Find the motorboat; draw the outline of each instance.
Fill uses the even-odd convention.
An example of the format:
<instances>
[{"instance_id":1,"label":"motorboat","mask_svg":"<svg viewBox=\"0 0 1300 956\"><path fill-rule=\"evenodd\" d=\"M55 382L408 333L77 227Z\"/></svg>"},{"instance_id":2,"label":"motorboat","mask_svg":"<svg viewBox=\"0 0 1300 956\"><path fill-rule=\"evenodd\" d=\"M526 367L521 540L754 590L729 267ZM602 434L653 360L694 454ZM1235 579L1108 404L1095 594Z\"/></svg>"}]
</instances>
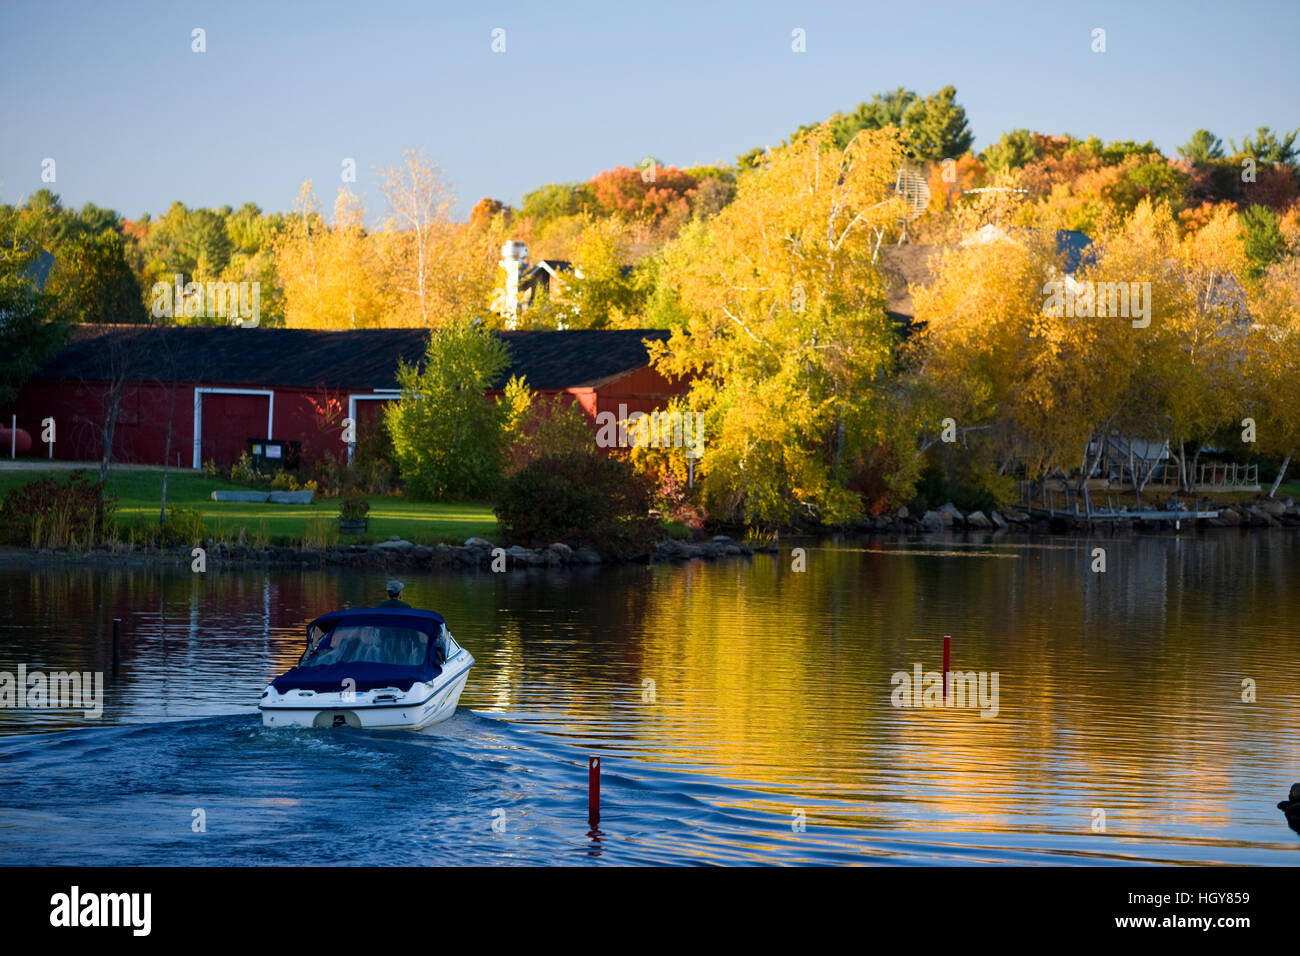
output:
<instances>
[{"instance_id":1,"label":"motorboat","mask_svg":"<svg viewBox=\"0 0 1300 956\"><path fill-rule=\"evenodd\" d=\"M391 608L339 610L319 617L307 626L306 648L297 665L271 682L262 694L258 705L265 727L347 727L370 729L421 729L453 715L475 658L455 642L442 616L427 610Z\"/></svg>"}]
</instances>

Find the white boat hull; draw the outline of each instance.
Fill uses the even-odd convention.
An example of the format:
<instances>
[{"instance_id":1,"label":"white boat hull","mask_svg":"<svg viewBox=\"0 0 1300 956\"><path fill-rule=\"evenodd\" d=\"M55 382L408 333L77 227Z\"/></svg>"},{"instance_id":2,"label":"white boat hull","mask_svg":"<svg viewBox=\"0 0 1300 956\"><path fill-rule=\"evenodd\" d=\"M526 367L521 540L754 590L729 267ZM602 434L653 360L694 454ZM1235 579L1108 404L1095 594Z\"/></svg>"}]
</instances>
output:
<instances>
[{"instance_id":1,"label":"white boat hull","mask_svg":"<svg viewBox=\"0 0 1300 956\"><path fill-rule=\"evenodd\" d=\"M320 728L347 726L360 729L401 729L418 730L452 717L475 659L466 651L459 647L457 652L442 665L442 672L429 682L416 682L406 693L397 688L378 688L362 692L349 691L325 692L291 689L282 695L270 686L263 694L259 706L264 726Z\"/></svg>"}]
</instances>

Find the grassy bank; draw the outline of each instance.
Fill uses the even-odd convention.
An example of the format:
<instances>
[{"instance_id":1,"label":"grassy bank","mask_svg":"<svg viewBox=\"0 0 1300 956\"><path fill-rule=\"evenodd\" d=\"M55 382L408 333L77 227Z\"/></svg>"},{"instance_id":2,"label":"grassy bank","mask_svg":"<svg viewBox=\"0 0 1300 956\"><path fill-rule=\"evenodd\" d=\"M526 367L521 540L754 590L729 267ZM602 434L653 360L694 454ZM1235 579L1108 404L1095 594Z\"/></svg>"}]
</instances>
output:
<instances>
[{"instance_id":1,"label":"grassy bank","mask_svg":"<svg viewBox=\"0 0 1300 956\"><path fill-rule=\"evenodd\" d=\"M302 540L312 517L331 521L338 516L338 499L317 499L309 506L211 501L213 490L249 490L244 486L188 470L168 473L168 503L198 510L203 516L208 534L218 539L236 540L242 529L247 540L263 537L270 543L295 544ZM371 507L367 532L363 535L342 537L343 544L381 541L395 535L419 544L460 543L472 536L492 537L498 528L490 504L418 502L399 497L368 496ZM162 479L162 470L110 470L108 492L118 497L116 516L120 535L125 538L133 531L158 524ZM68 470L0 470L0 493L46 476L65 482ZM93 478L98 472L87 467L88 474Z\"/></svg>"}]
</instances>

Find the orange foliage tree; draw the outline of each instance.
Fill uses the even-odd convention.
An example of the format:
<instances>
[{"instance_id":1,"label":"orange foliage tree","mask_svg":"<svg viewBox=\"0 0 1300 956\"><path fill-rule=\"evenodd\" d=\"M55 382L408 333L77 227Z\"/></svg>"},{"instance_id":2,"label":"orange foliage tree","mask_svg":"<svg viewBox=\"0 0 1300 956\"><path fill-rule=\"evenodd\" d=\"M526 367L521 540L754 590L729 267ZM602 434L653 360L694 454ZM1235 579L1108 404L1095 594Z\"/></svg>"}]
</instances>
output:
<instances>
[{"instance_id":1,"label":"orange foliage tree","mask_svg":"<svg viewBox=\"0 0 1300 956\"><path fill-rule=\"evenodd\" d=\"M684 219L689 214L690 202L697 188L697 180L685 171L675 167L652 166L642 170L619 167L600 173L590 181L589 185L599 211L606 215L617 215L629 219L657 222L671 215Z\"/></svg>"}]
</instances>

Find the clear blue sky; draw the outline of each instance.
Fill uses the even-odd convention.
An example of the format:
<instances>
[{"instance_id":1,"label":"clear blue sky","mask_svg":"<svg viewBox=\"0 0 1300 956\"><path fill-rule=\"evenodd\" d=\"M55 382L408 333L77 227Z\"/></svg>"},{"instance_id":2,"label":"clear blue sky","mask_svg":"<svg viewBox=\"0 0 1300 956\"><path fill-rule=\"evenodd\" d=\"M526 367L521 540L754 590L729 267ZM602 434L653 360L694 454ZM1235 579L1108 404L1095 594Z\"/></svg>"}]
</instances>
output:
<instances>
[{"instance_id":1,"label":"clear blue sky","mask_svg":"<svg viewBox=\"0 0 1300 956\"><path fill-rule=\"evenodd\" d=\"M1169 154L1199 126L1238 141L1259 126L1300 127L1300 0L1262 0L1244 6L1204 2L968 2L736 3L448 3L381 0L338 2L0 2L0 202L17 202L41 187L41 159L57 160L55 190L70 207L91 201L131 217L164 211L174 199L195 207L256 202L265 210L290 209L300 183L310 177L327 209L337 191L342 158L356 158L359 190L373 215L380 209L372 168L397 163L405 146L421 147L445 169L466 210L482 195L517 204L525 192L542 183L580 179L651 154L673 165L725 161L755 145L776 144L793 129L901 85L924 94L954 83L980 148L1011 127L1153 142ZM191 29L206 29L207 53L191 53ZM1092 53L1091 30L1107 30L1107 53ZM806 30L807 53L791 52L791 30ZM506 53L491 52L492 29L506 29Z\"/></svg>"}]
</instances>

